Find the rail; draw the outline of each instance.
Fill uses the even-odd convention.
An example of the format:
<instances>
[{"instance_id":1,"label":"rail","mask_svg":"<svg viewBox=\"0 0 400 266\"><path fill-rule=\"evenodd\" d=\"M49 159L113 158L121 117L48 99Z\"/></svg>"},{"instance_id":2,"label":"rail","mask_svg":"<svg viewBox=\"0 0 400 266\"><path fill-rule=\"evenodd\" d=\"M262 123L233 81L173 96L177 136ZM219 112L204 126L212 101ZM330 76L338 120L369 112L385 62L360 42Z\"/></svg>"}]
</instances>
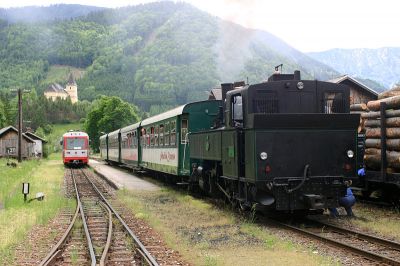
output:
<instances>
[{"instance_id":1,"label":"rail","mask_svg":"<svg viewBox=\"0 0 400 266\"><path fill-rule=\"evenodd\" d=\"M400 255L395 258L391 257L371 251L352 245L343 242L343 239L337 240L324 236L322 234L313 232L309 230L285 223L280 221L274 220L278 224L291 230L295 231L313 238L323 242L342 248L349 250L354 253L376 262L383 263L400 266ZM383 246L386 248L389 248L400 254L400 243L369 235L359 232L352 230L347 229L330 224L319 222L312 220L305 221L312 224L321 226L322 231L329 229L334 232L344 235L350 236L354 238L369 242L371 244Z\"/></svg>"},{"instance_id":2,"label":"rail","mask_svg":"<svg viewBox=\"0 0 400 266\"><path fill-rule=\"evenodd\" d=\"M157 266L159 265L155 259L148 251L146 248L125 222L118 213L104 196L103 194L97 187L88 177L85 172L81 169L82 174L84 175L86 179L92 186L101 198L106 206L110 209L113 214L119 221L123 226L126 231L127 231L129 235L135 242L138 247L137 250L139 252L149 265L153 266Z\"/></svg>"}]
</instances>

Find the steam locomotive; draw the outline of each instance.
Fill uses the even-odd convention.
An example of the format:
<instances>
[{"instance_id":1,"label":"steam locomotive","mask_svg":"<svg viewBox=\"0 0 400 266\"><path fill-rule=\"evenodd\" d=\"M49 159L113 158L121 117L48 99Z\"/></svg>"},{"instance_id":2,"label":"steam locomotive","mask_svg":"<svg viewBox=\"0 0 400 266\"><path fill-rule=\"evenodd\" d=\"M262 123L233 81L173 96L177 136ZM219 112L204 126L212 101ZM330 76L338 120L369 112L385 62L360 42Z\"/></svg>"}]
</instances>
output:
<instances>
[{"instance_id":1,"label":"steam locomotive","mask_svg":"<svg viewBox=\"0 0 400 266\"><path fill-rule=\"evenodd\" d=\"M343 85L313 80L301 80L299 70L293 74L274 74L265 82L250 85L229 83L221 84L222 99L190 103L158 115L146 119L128 127L101 136L100 141L101 157L107 161L157 173L182 184L199 188L209 195L224 197L233 203L245 208L256 206L262 209L270 209L292 212L337 207L339 199L345 195L347 179L355 179L357 175L357 129L360 115L349 113L349 88Z\"/></svg>"}]
</instances>

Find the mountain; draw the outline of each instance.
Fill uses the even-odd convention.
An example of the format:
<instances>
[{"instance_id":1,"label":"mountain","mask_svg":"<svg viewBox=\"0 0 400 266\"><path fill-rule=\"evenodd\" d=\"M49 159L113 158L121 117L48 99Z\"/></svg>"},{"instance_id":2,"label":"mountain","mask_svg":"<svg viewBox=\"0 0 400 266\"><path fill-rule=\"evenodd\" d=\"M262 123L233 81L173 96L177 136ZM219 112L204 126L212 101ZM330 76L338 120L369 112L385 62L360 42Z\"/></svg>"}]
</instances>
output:
<instances>
[{"instance_id":1,"label":"mountain","mask_svg":"<svg viewBox=\"0 0 400 266\"><path fill-rule=\"evenodd\" d=\"M387 48L371 49L334 49L322 52L318 52L308 53L309 56L325 64L330 66L340 72L348 74L352 76L374 80L382 84L387 90L400 81L400 48L386 47Z\"/></svg>"},{"instance_id":2,"label":"mountain","mask_svg":"<svg viewBox=\"0 0 400 266\"><path fill-rule=\"evenodd\" d=\"M65 4L59 4L55 5L51 5L46 7L33 6L29 6L16 8L0 8L0 19L7 21L9 23L13 23L20 22L27 23L44 22L48 21L69 19L81 16L83 16L95 11L103 10L106 8L99 7L82 5L74 4L69 5Z\"/></svg>"},{"instance_id":3,"label":"mountain","mask_svg":"<svg viewBox=\"0 0 400 266\"><path fill-rule=\"evenodd\" d=\"M172 106L206 98L206 91L222 82L229 82L248 79L250 83L259 82L266 79L273 71L275 66L283 64L284 73L290 73L297 69L301 70L303 78L329 79L339 74L334 69L323 64L300 52L268 32L250 29L219 19L182 2L173 3L165 1L121 8L101 10L67 20L57 20L51 23L11 24L0 24L0 88L27 87L34 87L40 92L47 88L46 79L52 65L70 66L82 69L86 74L78 82L80 99L92 100L100 94L115 95L138 105L144 110L153 113Z\"/></svg>"}]
</instances>

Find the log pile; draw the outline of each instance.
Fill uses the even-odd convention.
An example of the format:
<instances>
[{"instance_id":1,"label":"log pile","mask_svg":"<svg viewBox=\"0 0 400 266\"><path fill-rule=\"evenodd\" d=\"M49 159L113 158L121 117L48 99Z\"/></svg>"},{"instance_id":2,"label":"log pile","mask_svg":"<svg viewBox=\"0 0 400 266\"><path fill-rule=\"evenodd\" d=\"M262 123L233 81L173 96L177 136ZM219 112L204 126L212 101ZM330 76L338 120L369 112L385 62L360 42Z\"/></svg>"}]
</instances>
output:
<instances>
[{"instance_id":1,"label":"log pile","mask_svg":"<svg viewBox=\"0 0 400 266\"><path fill-rule=\"evenodd\" d=\"M367 108L370 112L361 114L366 136L364 161L366 166L370 169L379 170L381 166L381 119L385 119L386 129L386 153L388 172L400 172L400 88L394 88L394 89L381 93L376 101L371 101L367 103ZM380 106L382 102L386 103L385 117L381 117Z\"/></svg>"},{"instance_id":2,"label":"log pile","mask_svg":"<svg viewBox=\"0 0 400 266\"><path fill-rule=\"evenodd\" d=\"M369 110L366 104L362 103L360 104L354 104L350 105L350 113L361 114L365 114L369 112ZM365 131L364 125L365 121L365 117L364 119L361 115L360 117L360 121L358 129L358 133L364 133Z\"/></svg>"}]
</instances>

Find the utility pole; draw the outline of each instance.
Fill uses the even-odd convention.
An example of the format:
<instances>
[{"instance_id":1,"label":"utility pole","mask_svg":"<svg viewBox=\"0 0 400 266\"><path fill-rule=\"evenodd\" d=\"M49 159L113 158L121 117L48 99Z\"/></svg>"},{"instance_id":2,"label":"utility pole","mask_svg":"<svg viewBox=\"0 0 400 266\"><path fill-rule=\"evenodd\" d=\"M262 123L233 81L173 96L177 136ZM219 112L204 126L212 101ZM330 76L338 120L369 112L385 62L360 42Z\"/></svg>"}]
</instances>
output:
<instances>
[{"instance_id":1,"label":"utility pole","mask_svg":"<svg viewBox=\"0 0 400 266\"><path fill-rule=\"evenodd\" d=\"M18 89L18 162L22 162L22 129L23 131L22 122L22 89Z\"/></svg>"}]
</instances>

